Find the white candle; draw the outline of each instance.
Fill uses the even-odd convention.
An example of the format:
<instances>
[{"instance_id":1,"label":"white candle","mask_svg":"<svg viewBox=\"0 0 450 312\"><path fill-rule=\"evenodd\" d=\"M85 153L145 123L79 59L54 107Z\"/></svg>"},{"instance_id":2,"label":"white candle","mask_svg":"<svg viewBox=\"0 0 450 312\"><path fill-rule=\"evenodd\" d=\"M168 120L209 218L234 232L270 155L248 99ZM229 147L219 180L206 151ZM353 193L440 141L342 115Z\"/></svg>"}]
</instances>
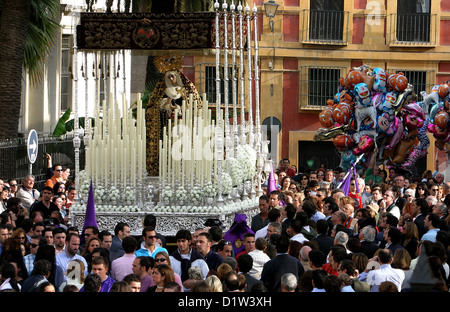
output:
<instances>
[{"instance_id":1,"label":"white candle","mask_svg":"<svg viewBox=\"0 0 450 312\"><path fill-rule=\"evenodd\" d=\"M99 150L100 150L98 146L96 146L95 149L95 158L96 170L95 183L97 187L99 185L100 167L100 159Z\"/></svg>"},{"instance_id":2,"label":"white candle","mask_svg":"<svg viewBox=\"0 0 450 312\"><path fill-rule=\"evenodd\" d=\"M113 177L114 186L118 185L117 184L118 176L118 148L116 147L113 148L114 152L113 160L114 172L114 179Z\"/></svg>"},{"instance_id":3,"label":"white candle","mask_svg":"<svg viewBox=\"0 0 450 312\"><path fill-rule=\"evenodd\" d=\"M159 140L159 180L161 184L162 182L162 140Z\"/></svg>"},{"instance_id":4,"label":"white candle","mask_svg":"<svg viewBox=\"0 0 450 312\"><path fill-rule=\"evenodd\" d=\"M104 184L106 187L108 184L109 168L109 161L108 148L106 147L104 147L103 155L104 157L104 165L103 170L104 170L103 174Z\"/></svg>"},{"instance_id":5,"label":"white candle","mask_svg":"<svg viewBox=\"0 0 450 312\"><path fill-rule=\"evenodd\" d=\"M127 161L128 161L126 148L123 148L122 152L123 154L122 172L122 182L124 187L126 187L127 181L127 169L128 165Z\"/></svg>"},{"instance_id":6,"label":"white candle","mask_svg":"<svg viewBox=\"0 0 450 312\"><path fill-rule=\"evenodd\" d=\"M132 185L136 187L136 148L133 148L132 150L132 154L135 155L135 157L132 157L131 160L131 177Z\"/></svg>"}]
</instances>

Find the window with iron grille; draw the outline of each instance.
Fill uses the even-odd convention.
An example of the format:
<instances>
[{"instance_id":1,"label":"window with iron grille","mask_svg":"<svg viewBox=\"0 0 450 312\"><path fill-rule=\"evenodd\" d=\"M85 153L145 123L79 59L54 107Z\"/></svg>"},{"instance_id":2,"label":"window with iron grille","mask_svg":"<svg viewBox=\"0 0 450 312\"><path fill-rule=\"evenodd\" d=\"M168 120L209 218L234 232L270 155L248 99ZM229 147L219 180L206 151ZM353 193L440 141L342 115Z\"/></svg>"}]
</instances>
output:
<instances>
[{"instance_id":1,"label":"window with iron grille","mask_svg":"<svg viewBox=\"0 0 450 312\"><path fill-rule=\"evenodd\" d=\"M327 43L333 43L346 41L344 29L345 21L348 16L348 12L343 12L343 7L344 3L343 0L330 1L314 0L310 0L310 10L304 10L303 20L307 23L303 25L303 41Z\"/></svg>"},{"instance_id":2,"label":"window with iron grille","mask_svg":"<svg viewBox=\"0 0 450 312\"><path fill-rule=\"evenodd\" d=\"M71 54L73 36L71 35L62 34L61 51L61 82L60 103L60 107L61 111L65 111L72 106L72 79L71 74L72 52Z\"/></svg>"},{"instance_id":3,"label":"window with iron grille","mask_svg":"<svg viewBox=\"0 0 450 312\"><path fill-rule=\"evenodd\" d=\"M408 83L412 85L417 95L417 101L422 101L423 99L420 93L421 91L425 91L426 93L430 93L432 88L435 83L435 72L431 70L426 71L414 70L407 70L393 69L388 72L393 73L403 72L405 76L408 80Z\"/></svg>"},{"instance_id":4,"label":"window with iron grille","mask_svg":"<svg viewBox=\"0 0 450 312\"><path fill-rule=\"evenodd\" d=\"M310 66L302 66L301 69L300 80L301 78L300 88L301 92L300 96L301 106L323 107L327 105L326 103L328 99L332 99L338 91L339 85L339 78L344 76L346 72L346 67Z\"/></svg>"},{"instance_id":5,"label":"window with iron grille","mask_svg":"<svg viewBox=\"0 0 450 312\"><path fill-rule=\"evenodd\" d=\"M414 0L398 0L396 20L396 38L398 42L430 43L430 30L433 17L430 13L430 0L412 1Z\"/></svg>"},{"instance_id":6,"label":"window with iron grille","mask_svg":"<svg viewBox=\"0 0 450 312\"><path fill-rule=\"evenodd\" d=\"M201 74L200 78L201 88L201 94L205 93L207 100L210 105L216 103L216 66L213 64L201 64ZM228 66L228 102L230 106L233 102L233 70L232 66ZM220 99L222 106L225 101L225 94L224 92L225 88L224 71L224 66L220 64L220 93L221 97ZM239 70L240 69L236 68L236 85L237 99L239 102L239 87L240 83ZM246 77L246 84L248 83Z\"/></svg>"}]
</instances>

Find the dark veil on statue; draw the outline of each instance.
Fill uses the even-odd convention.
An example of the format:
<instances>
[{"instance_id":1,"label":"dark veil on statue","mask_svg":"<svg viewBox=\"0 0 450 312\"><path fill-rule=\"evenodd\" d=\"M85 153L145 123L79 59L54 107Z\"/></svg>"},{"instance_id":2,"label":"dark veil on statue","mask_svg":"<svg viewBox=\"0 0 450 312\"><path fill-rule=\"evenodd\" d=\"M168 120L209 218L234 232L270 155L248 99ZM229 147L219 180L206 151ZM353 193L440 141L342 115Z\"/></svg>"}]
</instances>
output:
<instances>
[{"instance_id":1,"label":"dark veil on statue","mask_svg":"<svg viewBox=\"0 0 450 312\"><path fill-rule=\"evenodd\" d=\"M183 61L183 56L178 56L166 57L160 56L155 58L155 66L164 76L156 85L154 89L147 105L146 112L147 153L147 171L150 176L159 176L159 140L162 139L163 127L168 125L168 120L172 118L172 126L174 118L184 118L181 115L181 106L183 101L185 101L186 108L189 108L189 100L191 93L193 98L193 103L197 103L198 108L202 108L202 100L197 90L192 82L182 73L181 68ZM175 115L175 108L179 113Z\"/></svg>"}]
</instances>

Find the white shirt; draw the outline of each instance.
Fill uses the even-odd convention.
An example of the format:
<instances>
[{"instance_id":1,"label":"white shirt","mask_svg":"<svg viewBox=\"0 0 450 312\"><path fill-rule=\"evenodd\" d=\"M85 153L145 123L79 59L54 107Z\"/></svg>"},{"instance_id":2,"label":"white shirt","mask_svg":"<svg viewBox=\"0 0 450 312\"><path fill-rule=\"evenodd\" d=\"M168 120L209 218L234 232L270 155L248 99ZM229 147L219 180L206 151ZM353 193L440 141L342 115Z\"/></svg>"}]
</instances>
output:
<instances>
[{"instance_id":1,"label":"white shirt","mask_svg":"<svg viewBox=\"0 0 450 312\"><path fill-rule=\"evenodd\" d=\"M292 240L300 242L302 244L307 241L309 240L307 239L303 236L304 235L300 233L295 235L290 239Z\"/></svg>"},{"instance_id":2,"label":"white shirt","mask_svg":"<svg viewBox=\"0 0 450 312\"><path fill-rule=\"evenodd\" d=\"M267 235L267 230L269 225L267 224L266 226L258 230L255 234L255 240L259 238L260 238L260 237L265 239Z\"/></svg>"},{"instance_id":3,"label":"white shirt","mask_svg":"<svg viewBox=\"0 0 450 312\"><path fill-rule=\"evenodd\" d=\"M257 279L260 279L261 274L264 264L270 260L270 257L265 253L261 250L256 249L248 253L253 259L253 264L252 268L249 272L250 275Z\"/></svg>"},{"instance_id":4,"label":"white shirt","mask_svg":"<svg viewBox=\"0 0 450 312\"><path fill-rule=\"evenodd\" d=\"M366 281L371 287L370 292L378 292L379 287L382 282L387 281L393 282L397 287L399 291L402 289L402 284L405 277L405 273L401 270L392 268L390 264L382 264L379 269L373 270L368 272Z\"/></svg>"}]
</instances>

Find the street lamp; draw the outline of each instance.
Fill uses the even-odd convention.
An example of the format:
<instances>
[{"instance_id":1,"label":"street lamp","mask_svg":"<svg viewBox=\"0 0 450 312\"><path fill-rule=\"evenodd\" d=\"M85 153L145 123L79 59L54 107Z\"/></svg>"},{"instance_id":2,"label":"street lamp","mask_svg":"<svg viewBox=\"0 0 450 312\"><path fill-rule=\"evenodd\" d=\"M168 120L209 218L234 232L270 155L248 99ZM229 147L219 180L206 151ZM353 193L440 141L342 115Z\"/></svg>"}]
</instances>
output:
<instances>
[{"instance_id":1,"label":"street lamp","mask_svg":"<svg viewBox=\"0 0 450 312\"><path fill-rule=\"evenodd\" d=\"M273 19L279 6L274 0L270 0L267 2L263 3L265 10L265 14L269 19L269 24L271 32L274 32L274 23Z\"/></svg>"}]
</instances>

